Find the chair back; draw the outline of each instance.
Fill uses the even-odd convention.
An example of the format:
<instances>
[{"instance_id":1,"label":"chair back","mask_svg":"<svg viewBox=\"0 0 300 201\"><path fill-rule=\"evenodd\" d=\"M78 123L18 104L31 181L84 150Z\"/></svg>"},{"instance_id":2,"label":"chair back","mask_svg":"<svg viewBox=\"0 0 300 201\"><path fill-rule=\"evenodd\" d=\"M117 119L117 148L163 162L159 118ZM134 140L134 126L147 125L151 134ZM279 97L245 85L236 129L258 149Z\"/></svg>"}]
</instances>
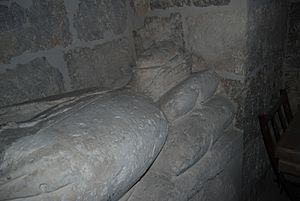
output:
<instances>
[{"instance_id":1,"label":"chair back","mask_svg":"<svg viewBox=\"0 0 300 201\"><path fill-rule=\"evenodd\" d=\"M280 139L282 133L284 133L287 128L288 124L292 121L293 117L290 106L286 90L281 90L280 93L280 98L270 110L267 114L263 114L259 115L259 121L261 130L263 137L264 142L273 169L276 174L278 173L278 160L276 157L276 146L278 142Z\"/></svg>"}]
</instances>

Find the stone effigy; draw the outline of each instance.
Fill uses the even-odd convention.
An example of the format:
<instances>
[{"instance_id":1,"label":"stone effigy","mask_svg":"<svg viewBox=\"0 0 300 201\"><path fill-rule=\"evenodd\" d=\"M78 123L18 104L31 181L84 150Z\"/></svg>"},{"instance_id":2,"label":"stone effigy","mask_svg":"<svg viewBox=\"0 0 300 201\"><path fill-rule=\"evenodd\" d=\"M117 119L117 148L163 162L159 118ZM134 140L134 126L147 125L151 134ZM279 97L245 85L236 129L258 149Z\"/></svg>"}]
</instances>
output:
<instances>
[{"instance_id":1,"label":"stone effigy","mask_svg":"<svg viewBox=\"0 0 300 201\"><path fill-rule=\"evenodd\" d=\"M57 111L52 111L41 119L40 118L24 123L15 124L14 128L7 126L1 130L0 141L1 152L0 167L0 200L34 200L38 201L47 200L98 200L116 200L126 192L145 172L160 151L167 135L167 122L161 111L152 104L150 100L142 96L125 91L105 92L104 94L83 97L64 106Z\"/></svg>"},{"instance_id":2,"label":"stone effigy","mask_svg":"<svg viewBox=\"0 0 300 201\"><path fill-rule=\"evenodd\" d=\"M3 109L0 113L0 121L2 125L0 129L0 201L8 200L43 201L75 201L79 200L94 201L164 201L211 200L207 194L210 188L223 183L224 179L238 174L240 163L235 163L241 158L242 142L241 134L231 127L235 111L234 104L223 95L218 93L219 79L213 71L203 71L196 73L191 73L190 55L172 42L164 41L155 44L148 49L138 58L132 81L129 86L133 89L125 89L114 91L95 92L48 101L27 104ZM218 188L220 193L213 196L219 201L238 201L239 195L238 179L229 179L227 184Z\"/></svg>"},{"instance_id":3,"label":"stone effigy","mask_svg":"<svg viewBox=\"0 0 300 201\"><path fill-rule=\"evenodd\" d=\"M237 175L240 171L239 167L241 163L230 165L233 157L241 158L242 142L241 134L237 131L229 128L225 135L225 131L230 125L233 120L235 109L234 105L225 96L216 93L219 83L217 75L213 72L209 71L204 71L196 73L191 73L190 66L180 66L186 68L186 71L181 71L189 74L189 76L180 81L172 76L172 73L167 74L162 78L159 76L152 76L151 81L151 85L143 79L138 82L132 84L138 84L137 90L142 93L152 91L148 95L154 100L164 113L170 123L170 127L167 140L161 152L145 175L120 201L137 201L142 200L151 201L155 200L166 201L209 200L209 197L204 190L207 186L208 181L212 181L215 177L225 170L232 175ZM146 57L142 56L138 59L137 65L144 65L144 63L152 63L159 64L158 58L163 58L159 61L165 65L156 65L156 71L160 71L164 66L175 67L172 63L171 57L166 56L166 53L160 49L154 48L169 43L165 42L160 42L149 48L153 52ZM239 187L236 181L230 181L220 188L220 192L225 192L232 196L216 195L219 201L223 200L228 197L232 200L238 201L239 197ZM180 52L177 45L167 45L168 52L178 52L178 54L186 55L186 52ZM161 83L161 79L166 80L173 80L174 86L160 84L160 88L155 86L156 82ZM134 77L144 77L146 73L152 75L149 71L141 76L140 71L141 67L137 66L134 72ZM176 58L186 58L185 61L191 58L180 56ZM226 188L229 186L233 187L230 189ZM232 171L233 167L237 170ZM164 94L158 96L155 94ZM165 61L169 58L169 62ZM147 87L147 91L143 90ZM217 182L224 182L220 180Z\"/></svg>"}]
</instances>

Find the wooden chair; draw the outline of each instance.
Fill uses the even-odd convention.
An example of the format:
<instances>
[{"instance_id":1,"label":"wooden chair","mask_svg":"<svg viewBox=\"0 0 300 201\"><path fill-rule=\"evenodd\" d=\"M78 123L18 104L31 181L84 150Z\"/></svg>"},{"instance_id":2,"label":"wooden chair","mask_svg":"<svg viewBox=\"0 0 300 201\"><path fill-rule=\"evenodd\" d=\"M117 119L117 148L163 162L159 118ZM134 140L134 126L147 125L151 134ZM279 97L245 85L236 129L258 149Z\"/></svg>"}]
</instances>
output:
<instances>
[{"instance_id":1,"label":"wooden chair","mask_svg":"<svg viewBox=\"0 0 300 201\"><path fill-rule=\"evenodd\" d=\"M290 123L292 122L293 118L286 90L280 90L280 98L267 114L263 114L259 115L259 121L261 130L263 137L264 142L274 173L277 178L277 182L282 190L284 190L288 196L292 201L300 201L296 194L292 190L291 186L298 186L300 183L293 181L300 179L294 176L291 177L290 175L294 175L292 169L294 168L285 168L291 170L286 172L282 171L279 167L279 159L276 155L276 151L277 145L281 138L281 137L286 131ZM300 165L300 164L295 164L288 161L287 165Z\"/></svg>"}]
</instances>

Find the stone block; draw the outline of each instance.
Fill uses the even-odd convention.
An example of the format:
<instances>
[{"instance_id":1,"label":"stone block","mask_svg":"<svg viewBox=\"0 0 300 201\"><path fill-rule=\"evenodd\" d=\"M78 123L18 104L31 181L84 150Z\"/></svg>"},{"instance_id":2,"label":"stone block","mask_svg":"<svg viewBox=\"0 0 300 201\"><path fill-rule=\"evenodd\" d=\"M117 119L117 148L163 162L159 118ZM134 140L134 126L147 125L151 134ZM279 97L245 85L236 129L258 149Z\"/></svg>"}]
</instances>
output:
<instances>
[{"instance_id":1,"label":"stone block","mask_svg":"<svg viewBox=\"0 0 300 201\"><path fill-rule=\"evenodd\" d=\"M200 13L196 15L188 16L185 18L187 28L186 41L186 46L197 56L204 61L201 63L206 63L212 69L223 71L233 72L237 74L244 74L244 64L247 58L246 39L246 25L247 17L245 9L241 8L237 9L221 9L211 10L202 14Z\"/></svg>"},{"instance_id":2,"label":"stone block","mask_svg":"<svg viewBox=\"0 0 300 201\"><path fill-rule=\"evenodd\" d=\"M78 9L74 17L74 26L77 31L79 39L85 41L91 41L96 40L103 39L106 32L111 32L116 35L119 35L125 32L127 28L127 15L126 0L113 0L115 1L107 0L98 1L90 0L79 0Z\"/></svg>"},{"instance_id":3,"label":"stone block","mask_svg":"<svg viewBox=\"0 0 300 201\"><path fill-rule=\"evenodd\" d=\"M94 48L79 48L73 49L65 53L65 60L66 60L71 80L71 84L73 89L79 89L93 87L101 87L110 89L114 89L122 87L126 85L129 81L131 77L132 73L132 68L133 62L132 53L127 38L123 38L121 39L94 46Z\"/></svg>"},{"instance_id":4,"label":"stone block","mask_svg":"<svg viewBox=\"0 0 300 201\"><path fill-rule=\"evenodd\" d=\"M71 43L71 35L69 31L69 25L63 0L53 1L48 0L44 1L34 1L30 7L25 9L18 4L13 2L8 6L1 5L0 10L0 63L8 63L13 56L21 55L24 51L30 51L35 52L39 50L43 50L52 48L56 46L61 46L65 47Z\"/></svg>"},{"instance_id":5,"label":"stone block","mask_svg":"<svg viewBox=\"0 0 300 201\"><path fill-rule=\"evenodd\" d=\"M61 93L64 91L64 84L63 77L59 70L50 65L45 58L38 58L33 60L27 64L18 64L16 69L5 70L7 71L0 74L0 107L3 106L22 102L28 100L35 99Z\"/></svg>"},{"instance_id":6,"label":"stone block","mask_svg":"<svg viewBox=\"0 0 300 201\"><path fill-rule=\"evenodd\" d=\"M182 18L180 13L171 13L170 16L166 17L152 16L154 17L146 17L144 23L143 27L134 32L135 44L136 50L138 55L142 54L143 52L154 44L163 41L171 41L180 47L184 47L184 38L183 31Z\"/></svg>"},{"instance_id":7,"label":"stone block","mask_svg":"<svg viewBox=\"0 0 300 201\"><path fill-rule=\"evenodd\" d=\"M163 114L149 99L126 91L118 91L116 92L106 93L85 97L74 103L68 104L58 110L48 111L48 118L42 121L34 120L26 124L22 123L17 124L10 128L0 129L0 147L2 156L0 160L0 198L6 200L21 199L25 201L68 200L97 200L102 201L111 200L116 201L133 186L147 170L160 151L166 139L168 131L168 123ZM7 145L7 140L13 135L19 136ZM6 147L3 151L3 142Z\"/></svg>"}]
</instances>

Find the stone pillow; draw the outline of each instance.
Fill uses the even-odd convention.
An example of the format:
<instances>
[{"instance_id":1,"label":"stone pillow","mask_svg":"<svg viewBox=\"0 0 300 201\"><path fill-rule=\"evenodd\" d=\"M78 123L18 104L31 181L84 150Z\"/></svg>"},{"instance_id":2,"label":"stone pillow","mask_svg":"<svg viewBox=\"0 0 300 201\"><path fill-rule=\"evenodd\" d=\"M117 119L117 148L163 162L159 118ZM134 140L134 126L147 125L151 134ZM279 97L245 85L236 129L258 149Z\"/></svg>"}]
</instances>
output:
<instances>
[{"instance_id":1,"label":"stone pillow","mask_svg":"<svg viewBox=\"0 0 300 201\"><path fill-rule=\"evenodd\" d=\"M205 72L196 73L179 84L162 97L159 103L162 110L165 114L168 120L171 122L183 116L189 112L192 111L195 106L201 104L209 98L214 95L219 83L217 76L213 72L209 71L203 71Z\"/></svg>"}]
</instances>

